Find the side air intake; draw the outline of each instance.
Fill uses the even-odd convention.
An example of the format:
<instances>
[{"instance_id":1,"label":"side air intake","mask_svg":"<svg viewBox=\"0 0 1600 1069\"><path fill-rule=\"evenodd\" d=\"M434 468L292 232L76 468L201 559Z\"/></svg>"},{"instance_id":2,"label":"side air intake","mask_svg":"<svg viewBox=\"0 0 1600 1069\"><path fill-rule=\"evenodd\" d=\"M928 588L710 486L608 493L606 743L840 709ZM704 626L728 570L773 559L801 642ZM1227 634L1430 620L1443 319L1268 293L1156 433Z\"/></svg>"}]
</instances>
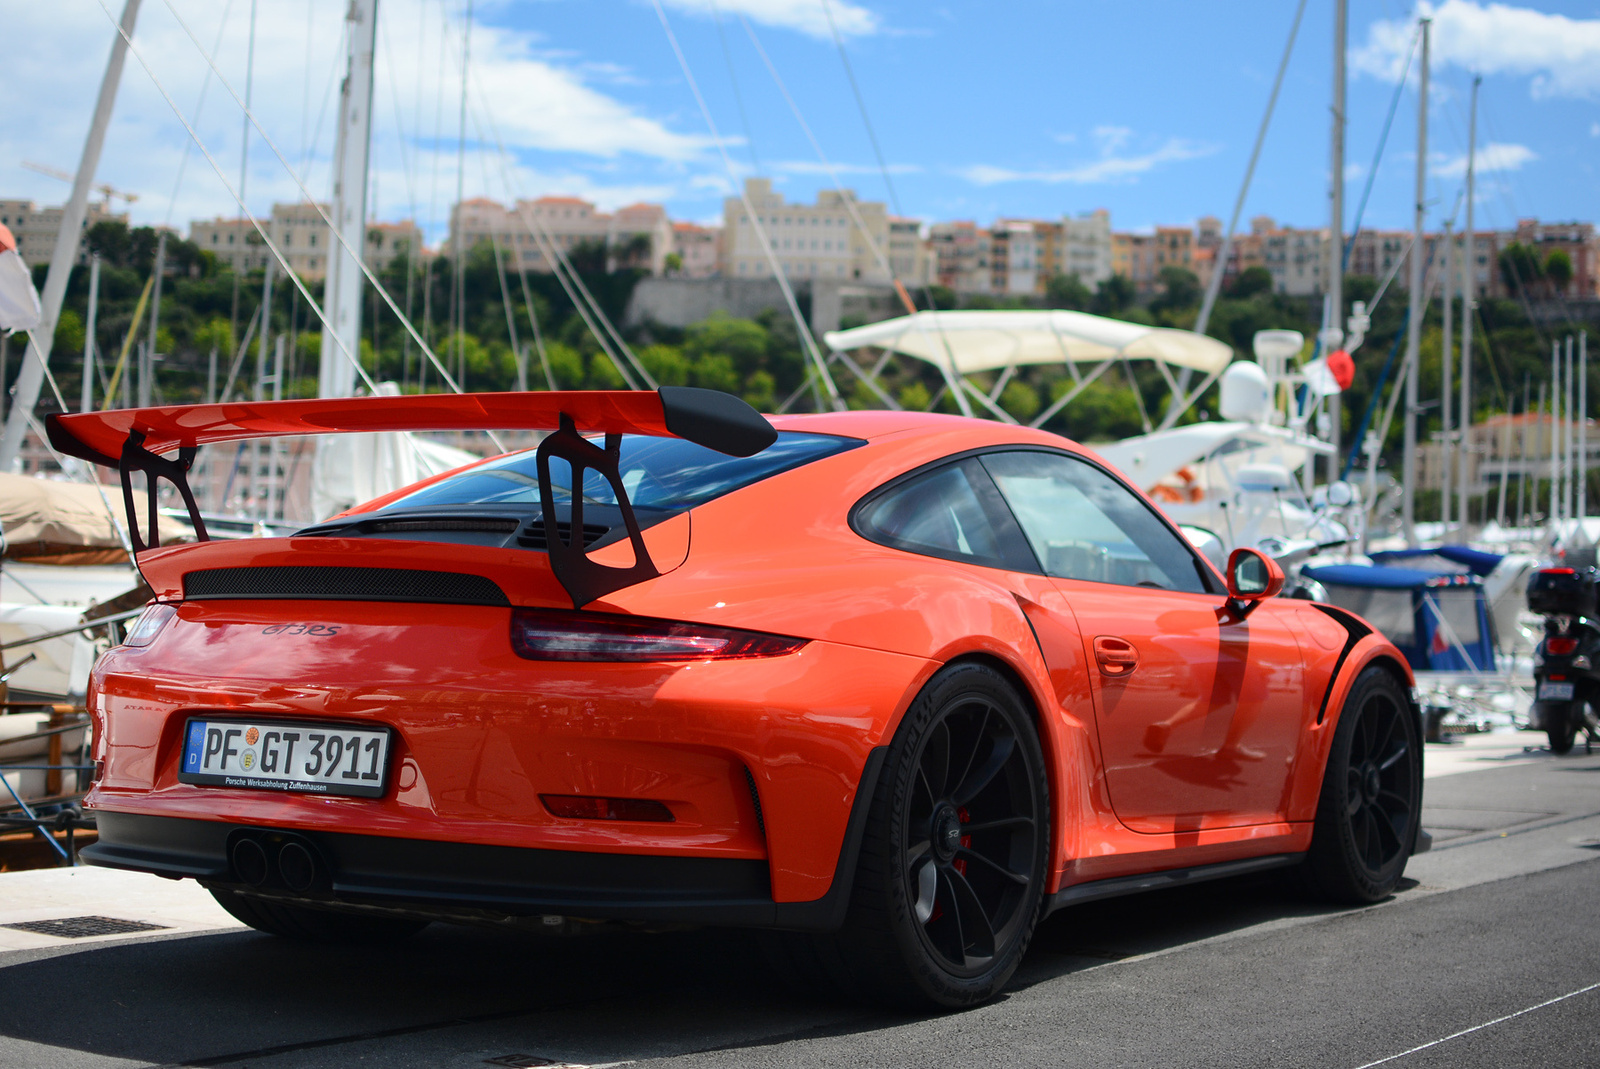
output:
<instances>
[{"instance_id":1,"label":"side air intake","mask_svg":"<svg viewBox=\"0 0 1600 1069\"><path fill-rule=\"evenodd\" d=\"M188 600L234 599L287 599L418 602L509 606L509 599L496 583L482 576L450 572L389 568L318 566L220 568L190 572L184 576L184 597Z\"/></svg>"},{"instance_id":2,"label":"side air intake","mask_svg":"<svg viewBox=\"0 0 1600 1069\"><path fill-rule=\"evenodd\" d=\"M518 534L517 543L522 548L541 550L549 550L545 526L542 519L535 519L526 524ZM583 543L585 548L592 545L609 532L610 528L604 525L583 524ZM565 540L571 540L571 524L566 521L557 521L556 527L559 535Z\"/></svg>"}]
</instances>

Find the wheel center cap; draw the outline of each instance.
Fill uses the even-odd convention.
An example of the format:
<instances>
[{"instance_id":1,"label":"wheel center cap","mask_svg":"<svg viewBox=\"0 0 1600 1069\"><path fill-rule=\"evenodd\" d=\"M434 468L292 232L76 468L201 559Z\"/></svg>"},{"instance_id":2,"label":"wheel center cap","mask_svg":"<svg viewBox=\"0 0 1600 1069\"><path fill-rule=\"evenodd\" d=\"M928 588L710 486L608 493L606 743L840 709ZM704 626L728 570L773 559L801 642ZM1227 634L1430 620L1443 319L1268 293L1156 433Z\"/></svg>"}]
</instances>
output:
<instances>
[{"instance_id":1,"label":"wheel center cap","mask_svg":"<svg viewBox=\"0 0 1600 1069\"><path fill-rule=\"evenodd\" d=\"M1368 803L1375 802L1381 790L1380 778L1376 766L1369 764L1365 769L1362 778L1362 788L1365 799Z\"/></svg>"},{"instance_id":2,"label":"wheel center cap","mask_svg":"<svg viewBox=\"0 0 1600 1069\"><path fill-rule=\"evenodd\" d=\"M932 821L931 840L937 854L943 860L951 859L959 848L962 835L961 821L955 808L947 804L936 810Z\"/></svg>"}]
</instances>

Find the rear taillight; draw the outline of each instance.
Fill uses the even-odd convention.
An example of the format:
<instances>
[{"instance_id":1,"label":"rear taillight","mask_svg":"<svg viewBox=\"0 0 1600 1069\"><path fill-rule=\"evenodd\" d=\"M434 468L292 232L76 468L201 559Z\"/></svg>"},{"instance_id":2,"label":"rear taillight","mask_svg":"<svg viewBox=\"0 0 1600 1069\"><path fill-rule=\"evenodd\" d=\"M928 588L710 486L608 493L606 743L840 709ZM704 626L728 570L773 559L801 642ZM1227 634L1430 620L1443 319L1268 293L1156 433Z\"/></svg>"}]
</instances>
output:
<instances>
[{"instance_id":1,"label":"rear taillight","mask_svg":"<svg viewBox=\"0 0 1600 1069\"><path fill-rule=\"evenodd\" d=\"M687 661L781 656L799 650L809 640L691 623L625 617L606 614L523 609L512 613L511 638L515 653L530 660L626 662Z\"/></svg>"},{"instance_id":2,"label":"rear taillight","mask_svg":"<svg viewBox=\"0 0 1600 1069\"><path fill-rule=\"evenodd\" d=\"M1571 654L1577 649L1578 641L1575 637L1548 637L1545 643L1547 653L1552 655L1563 656Z\"/></svg>"},{"instance_id":3,"label":"rear taillight","mask_svg":"<svg viewBox=\"0 0 1600 1069\"><path fill-rule=\"evenodd\" d=\"M674 816L666 805L656 800L604 797L542 794L540 798L548 811L554 816L570 819L657 822L674 822Z\"/></svg>"},{"instance_id":4,"label":"rear taillight","mask_svg":"<svg viewBox=\"0 0 1600 1069\"><path fill-rule=\"evenodd\" d=\"M162 629L178 611L174 605L157 603L148 606L127 633L123 641L124 646L137 647L148 646Z\"/></svg>"}]
</instances>

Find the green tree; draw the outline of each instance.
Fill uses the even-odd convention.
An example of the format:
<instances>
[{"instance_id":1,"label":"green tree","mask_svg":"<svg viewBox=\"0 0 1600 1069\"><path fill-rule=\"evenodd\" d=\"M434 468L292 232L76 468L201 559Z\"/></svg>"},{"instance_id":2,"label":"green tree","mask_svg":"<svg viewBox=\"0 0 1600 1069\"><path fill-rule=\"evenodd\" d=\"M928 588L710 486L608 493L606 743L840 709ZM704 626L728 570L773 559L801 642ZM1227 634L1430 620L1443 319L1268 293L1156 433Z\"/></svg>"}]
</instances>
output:
<instances>
[{"instance_id":1,"label":"green tree","mask_svg":"<svg viewBox=\"0 0 1600 1069\"><path fill-rule=\"evenodd\" d=\"M1523 243L1514 242L1503 248L1497 260L1507 288L1514 294L1522 293L1525 287L1531 287L1543 277L1544 267L1534 249Z\"/></svg>"},{"instance_id":2,"label":"green tree","mask_svg":"<svg viewBox=\"0 0 1600 1069\"><path fill-rule=\"evenodd\" d=\"M551 341L546 344L546 352L552 376L555 380L554 388L561 390L581 389L585 385L586 375L583 357L575 348L560 341Z\"/></svg>"},{"instance_id":3,"label":"green tree","mask_svg":"<svg viewBox=\"0 0 1600 1069\"><path fill-rule=\"evenodd\" d=\"M769 331L759 323L746 319L736 319L719 310L710 318L688 328L682 350L693 368L705 360L717 356L724 357L741 378L765 366L768 351Z\"/></svg>"},{"instance_id":4,"label":"green tree","mask_svg":"<svg viewBox=\"0 0 1600 1069\"><path fill-rule=\"evenodd\" d=\"M1096 314L1107 315L1121 311L1133 304L1136 298L1136 290L1132 281L1126 275L1116 274L1101 282L1094 295L1093 310Z\"/></svg>"},{"instance_id":5,"label":"green tree","mask_svg":"<svg viewBox=\"0 0 1600 1069\"><path fill-rule=\"evenodd\" d=\"M624 389L626 382L611 359L603 352L595 352L590 357L588 363L587 386L591 389Z\"/></svg>"},{"instance_id":6,"label":"green tree","mask_svg":"<svg viewBox=\"0 0 1600 1069\"><path fill-rule=\"evenodd\" d=\"M899 389L896 399L903 409L910 411L925 411L928 407L931 400L931 395L926 386L919 381L913 381Z\"/></svg>"},{"instance_id":7,"label":"green tree","mask_svg":"<svg viewBox=\"0 0 1600 1069\"><path fill-rule=\"evenodd\" d=\"M1093 303L1094 295L1076 274L1058 274L1049 279L1046 286L1045 303L1047 307L1081 311L1088 310Z\"/></svg>"},{"instance_id":8,"label":"green tree","mask_svg":"<svg viewBox=\"0 0 1600 1069\"><path fill-rule=\"evenodd\" d=\"M689 364L679 348L662 344L654 344L645 347L637 352L640 361L661 386L686 386L689 380Z\"/></svg>"},{"instance_id":9,"label":"green tree","mask_svg":"<svg viewBox=\"0 0 1600 1069\"><path fill-rule=\"evenodd\" d=\"M1180 266L1169 265L1162 268L1159 274L1160 292L1149 306L1154 311L1174 310L1197 307L1200 302L1201 290L1198 278L1193 272Z\"/></svg>"},{"instance_id":10,"label":"green tree","mask_svg":"<svg viewBox=\"0 0 1600 1069\"><path fill-rule=\"evenodd\" d=\"M85 326L77 312L71 309L64 309L58 318L52 350L57 354L82 353L85 339Z\"/></svg>"},{"instance_id":11,"label":"green tree","mask_svg":"<svg viewBox=\"0 0 1600 1069\"><path fill-rule=\"evenodd\" d=\"M774 378L768 371L755 371L746 381L743 399L759 412L770 412L776 405L776 383Z\"/></svg>"},{"instance_id":12,"label":"green tree","mask_svg":"<svg viewBox=\"0 0 1600 1069\"><path fill-rule=\"evenodd\" d=\"M1570 256L1564 249L1552 250L1544 263L1544 273L1556 294L1564 293L1573 276L1573 266Z\"/></svg>"},{"instance_id":13,"label":"green tree","mask_svg":"<svg viewBox=\"0 0 1600 1069\"><path fill-rule=\"evenodd\" d=\"M704 355L691 365L690 374L692 385L702 388L734 393L739 391L741 380L733 360L725 354L715 353Z\"/></svg>"},{"instance_id":14,"label":"green tree","mask_svg":"<svg viewBox=\"0 0 1600 1069\"><path fill-rule=\"evenodd\" d=\"M1026 423L1040 410L1041 404L1038 392L1034 387L1019 379L1014 379L1005 385L998 402L1001 408L1021 423Z\"/></svg>"},{"instance_id":15,"label":"green tree","mask_svg":"<svg viewBox=\"0 0 1600 1069\"><path fill-rule=\"evenodd\" d=\"M229 321L221 317L213 317L195 328L191 334L191 343L198 352L209 357L210 350L217 349L220 360L231 360L236 347ZM320 347L320 336L317 341Z\"/></svg>"},{"instance_id":16,"label":"green tree","mask_svg":"<svg viewBox=\"0 0 1600 1069\"><path fill-rule=\"evenodd\" d=\"M1269 270L1261 266L1253 266L1246 269L1237 276L1224 293L1229 299L1244 300L1262 294L1271 294L1273 287L1273 279Z\"/></svg>"}]
</instances>

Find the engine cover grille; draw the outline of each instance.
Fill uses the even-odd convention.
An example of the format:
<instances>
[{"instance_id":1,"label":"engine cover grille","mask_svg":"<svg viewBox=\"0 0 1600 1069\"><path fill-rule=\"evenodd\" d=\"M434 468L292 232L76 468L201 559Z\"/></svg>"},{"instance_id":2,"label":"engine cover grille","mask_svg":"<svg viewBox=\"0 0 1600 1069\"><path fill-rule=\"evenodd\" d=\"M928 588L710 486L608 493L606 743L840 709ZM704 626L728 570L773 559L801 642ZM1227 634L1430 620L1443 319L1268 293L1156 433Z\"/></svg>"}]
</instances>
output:
<instances>
[{"instance_id":1,"label":"engine cover grille","mask_svg":"<svg viewBox=\"0 0 1600 1069\"><path fill-rule=\"evenodd\" d=\"M509 606L509 600L496 583L482 576L451 572L390 568L325 566L286 566L278 567L236 567L194 571L184 575L184 597L189 600L232 599L290 599L421 602Z\"/></svg>"}]
</instances>

